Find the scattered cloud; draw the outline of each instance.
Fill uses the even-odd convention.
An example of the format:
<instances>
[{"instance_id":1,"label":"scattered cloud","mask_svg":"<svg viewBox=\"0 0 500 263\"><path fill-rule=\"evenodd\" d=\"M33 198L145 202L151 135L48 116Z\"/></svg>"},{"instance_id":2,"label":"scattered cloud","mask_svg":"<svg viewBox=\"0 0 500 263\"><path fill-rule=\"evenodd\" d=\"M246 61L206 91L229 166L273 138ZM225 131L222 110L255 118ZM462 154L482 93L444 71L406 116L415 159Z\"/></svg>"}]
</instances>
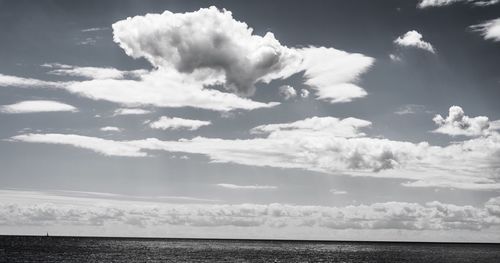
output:
<instances>
[{"instance_id":1,"label":"scattered cloud","mask_svg":"<svg viewBox=\"0 0 500 263\"><path fill-rule=\"evenodd\" d=\"M216 185L223 188L224 188L240 190L272 190L277 189L277 186L263 185L239 185L223 183L220 183Z\"/></svg>"},{"instance_id":2,"label":"scattered cloud","mask_svg":"<svg viewBox=\"0 0 500 263\"><path fill-rule=\"evenodd\" d=\"M117 127L111 126L107 126L105 127L100 128L101 131L112 132L120 132L123 130Z\"/></svg>"},{"instance_id":3,"label":"scattered cloud","mask_svg":"<svg viewBox=\"0 0 500 263\"><path fill-rule=\"evenodd\" d=\"M132 200L118 200L102 197L93 198L77 196L61 198L61 196L48 193L1 190L0 195L3 201L0 205L0 221L3 225L14 226L46 226L55 225L106 226L117 224L140 227L163 226L219 227L223 226L252 227L268 226L273 228L285 226L303 228L317 227L327 229L365 229L428 230L450 230L454 229L483 230L500 224L499 210L500 198L492 198L481 207L463 206L442 203L436 201L423 204L400 202L375 203L368 205L353 205L341 207L292 205L275 203L267 204L192 204L179 204Z\"/></svg>"},{"instance_id":4,"label":"scattered cloud","mask_svg":"<svg viewBox=\"0 0 500 263\"><path fill-rule=\"evenodd\" d=\"M25 113L48 112L74 112L79 111L74 106L67 104L55 101L47 100L31 100L29 101L23 101L13 104L0 106L0 112L5 113L10 113L14 114L21 113Z\"/></svg>"},{"instance_id":5,"label":"scattered cloud","mask_svg":"<svg viewBox=\"0 0 500 263\"><path fill-rule=\"evenodd\" d=\"M253 30L246 23L235 20L230 11L210 7L193 12L181 13L174 13L167 11L161 14L149 14L119 21L113 24L114 41L120 45L128 55L134 58L144 57L154 66L153 70L123 71L111 68L82 67L59 64L45 64L50 67L59 66L47 73L52 74L88 78L89 80L55 82L4 75L0 75L0 86L16 86L36 88L59 88L90 99L110 101L130 107L148 106L165 107L192 107L220 111L229 111L237 109L250 110L273 107L280 104L276 102L258 102L237 95L251 96L254 92L256 83L268 83L273 80L287 78L294 74L303 73L306 84L316 91L316 98L334 103L347 102L366 96L368 92L355 84L360 75L367 71L375 60L361 54L349 53L332 48L320 47L292 48L283 45L269 32L262 36L253 34ZM212 87L221 86L230 92L224 92Z\"/></svg>"},{"instance_id":6,"label":"scattered cloud","mask_svg":"<svg viewBox=\"0 0 500 263\"><path fill-rule=\"evenodd\" d=\"M291 123L260 125L250 131L259 137L247 139L228 139L197 137L190 139L181 139L177 141L163 141L153 138L130 141L115 141L76 135L54 134L31 134L14 136L10 140L30 142L64 144L92 150L105 155L131 156L136 157L147 156L149 151L165 151L179 153L207 155L212 162L227 163L234 163L251 166L302 169L336 175L344 175L407 180L401 183L407 187L440 187L479 190L500 189L498 178L498 155L500 151L500 134L493 130L489 135L453 143L447 146L433 146L426 142L415 143L368 137L362 130L371 124L367 121L353 118L339 119L331 117L315 117Z\"/></svg>"},{"instance_id":7,"label":"scattered cloud","mask_svg":"<svg viewBox=\"0 0 500 263\"><path fill-rule=\"evenodd\" d=\"M156 129L160 129L164 130L171 129L175 130L176 129L181 129L196 130L203 126L211 125L211 121L205 121L189 119L185 119L176 117L171 118L166 116L162 116L159 120L152 122L149 124L151 128Z\"/></svg>"},{"instance_id":8,"label":"scattered cloud","mask_svg":"<svg viewBox=\"0 0 500 263\"><path fill-rule=\"evenodd\" d=\"M293 87L288 85L284 85L284 86L279 87L279 92L282 97L286 100L288 100L296 97L297 96L297 92L296 91Z\"/></svg>"},{"instance_id":9,"label":"scattered cloud","mask_svg":"<svg viewBox=\"0 0 500 263\"><path fill-rule=\"evenodd\" d=\"M136 78L140 78L140 76L148 72L145 70L140 70L124 71L109 67L83 67L68 65L57 63L47 63L42 65L42 67L50 68L49 74L64 76L84 77L90 79L113 79Z\"/></svg>"},{"instance_id":10,"label":"scattered cloud","mask_svg":"<svg viewBox=\"0 0 500 263\"><path fill-rule=\"evenodd\" d=\"M0 74L0 86L3 87L8 87L31 88L62 88L66 86L66 83L64 82L45 81L37 79L29 78L25 78Z\"/></svg>"},{"instance_id":11,"label":"scattered cloud","mask_svg":"<svg viewBox=\"0 0 500 263\"><path fill-rule=\"evenodd\" d=\"M192 12L184 13L173 13L166 11L161 14L149 14L145 16L138 16L113 24L114 39L125 51L128 55L135 58L143 57L159 68L169 68L184 73L194 73L202 71L209 71L211 76L217 76L218 82L223 83L226 88L239 94L250 95L255 91L255 83L260 82L267 83L274 79L282 79L303 71L307 79L305 83L318 89L319 98L336 102L342 102L366 95L361 88L351 83L372 65L373 59L360 54L352 54L331 48L311 47L298 49L285 47L269 32L262 37L254 34L247 24L233 19L231 12L213 7ZM182 41L173 41L174 38ZM199 36L193 40L194 35Z\"/></svg>"},{"instance_id":12,"label":"scattered cloud","mask_svg":"<svg viewBox=\"0 0 500 263\"><path fill-rule=\"evenodd\" d=\"M418 32L414 30L413 30L406 32L403 36L399 36L396 40L395 38L394 43L400 46L405 47L413 47L421 49L428 51L432 53L436 53L433 47L430 43L423 40L422 39L422 35Z\"/></svg>"},{"instance_id":13,"label":"scattered cloud","mask_svg":"<svg viewBox=\"0 0 500 263\"><path fill-rule=\"evenodd\" d=\"M335 195L344 195L348 193L347 191L341 190L331 189L330 192Z\"/></svg>"},{"instance_id":14,"label":"scattered cloud","mask_svg":"<svg viewBox=\"0 0 500 263\"><path fill-rule=\"evenodd\" d=\"M469 3L476 6L487 6L496 4L500 2L499 0L420 0L420 1L417 6L422 9L424 8L448 6L457 3Z\"/></svg>"},{"instance_id":15,"label":"scattered cloud","mask_svg":"<svg viewBox=\"0 0 500 263\"><path fill-rule=\"evenodd\" d=\"M59 144L64 145L70 145L78 148L87 149L108 156L135 157L143 157L147 156L147 153L140 151L143 150L132 142L115 141L93 137L69 134L24 134L11 137L10 141L19 141L33 143Z\"/></svg>"},{"instance_id":16,"label":"scattered cloud","mask_svg":"<svg viewBox=\"0 0 500 263\"><path fill-rule=\"evenodd\" d=\"M417 114L422 113L432 113L431 111L427 110L425 106L424 105L412 104L408 104L399 108L394 114L401 115Z\"/></svg>"},{"instance_id":17,"label":"scattered cloud","mask_svg":"<svg viewBox=\"0 0 500 263\"><path fill-rule=\"evenodd\" d=\"M113 116L128 115L142 115L151 113L151 111L149 110L137 108L120 108L115 110Z\"/></svg>"},{"instance_id":18,"label":"scattered cloud","mask_svg":"<svg viewBox=\"0 0 500 263\"><path fill-rule=\"evenodd\" d=\"M490 39L497 42L500 41L500 18L490 20L480 24L470 26L470 28L474 31L480 32L480 33L484 38L485 39Z\"/></svg>"},{"instance_id":19,"label":"scattered cloud","mask_svg":"<svg viewBox=\"0 0 500 263\"><path fill-rule=\"evenodd\" d=\"M301 89L300 92L300 97L303 98L308 98L310 94L310 92L306 89Z\"/></svg>"},{"instance_id":20,"label":"scattered cloud","mask_svg":"<svg viewBox=\"0 0 500 263\"><path fill-rule=\"evenodd\" d=\"M110 28L106 27L93 27L95 28L90 28L82 29L81 32L94 32L107 30Z\"/></svg>"},{"instance_id":21,"label":"scattered cloud","mask_svg":"<svg viewBox=\"0 0 500 263\"><path fill-rule=\"evenodd\" d=\"M395 62L399 62L403 60L402 59L400 56L393 54L389 54L389 58L393 61Z\"/></svg>"},{"instance_id":22,"label":"scattered cloud","mask_svg":"<svg viewBox=\"0 0 500 263\"><path fill-rule=\"evenodd\" d=\"M492 128L495 128L495 125L491 128L489 118L485 116L472 117L466 116L462 108L458 106L453 106L449 108L449 114L445 118L438 114L433 119L438 128L432 132L445 134L453 136L479 136L486 135L492 132Z\"/></svg>"},{"instance_id":23,"label":"scattered cloud","mask_svg":"<svg viewBox=\"0 0 500 263\"><path fill-rule=\"evenodd\" d=\"M298 50L304 58L303 61L304 75L306 79L305 84L316 90L317 99L328 101L331 103L341 103L353 101L353 99L365 97L368 93L362 88L353 83L374 64L374 59L357 53L349 53L332 48L320 47L311 47Z\"/></svg>"}]
</instances>

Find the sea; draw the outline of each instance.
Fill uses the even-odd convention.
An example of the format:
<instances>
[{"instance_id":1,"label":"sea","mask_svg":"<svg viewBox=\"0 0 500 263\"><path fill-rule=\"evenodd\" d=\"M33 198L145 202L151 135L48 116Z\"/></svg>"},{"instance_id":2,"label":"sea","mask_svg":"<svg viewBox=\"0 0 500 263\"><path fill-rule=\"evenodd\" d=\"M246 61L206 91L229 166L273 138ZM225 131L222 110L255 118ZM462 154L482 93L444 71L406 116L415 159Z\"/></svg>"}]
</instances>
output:
<instances>
[{"instance_id":1,"label":"sea","mask_svg":"<svg viewBox=\"0 0 500 263\"><path fill-rule=\"evenodd\" d=\"M500 244L432 243L367 242L317 241L259 240L193 239L154 239L132 238L60 237L19 236L0 236L0 262L156 262L357 262L422 262L426 263L467 262L487 262L496 263L500 262Z\"/></svg>"}]
</instances>

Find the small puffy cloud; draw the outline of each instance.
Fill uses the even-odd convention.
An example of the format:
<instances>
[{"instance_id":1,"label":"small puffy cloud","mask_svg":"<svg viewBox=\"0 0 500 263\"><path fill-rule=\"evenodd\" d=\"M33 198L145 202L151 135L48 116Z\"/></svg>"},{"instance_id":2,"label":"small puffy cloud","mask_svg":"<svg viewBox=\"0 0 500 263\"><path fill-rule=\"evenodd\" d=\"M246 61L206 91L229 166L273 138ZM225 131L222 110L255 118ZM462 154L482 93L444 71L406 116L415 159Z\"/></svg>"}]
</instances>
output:
<instances>
[{"instance_id":1,"label":"small puffy cloud","mask_svg":"<svg viewBox=\"0 0 500 263\"><path fill-rule=\"evenodd\" d=\"M149 124L151 128L156 129L160 129L165 130L170 129L174 130L177 129L181 129L196 130L203 126L211 125L211 121L205 121L189 119L185 119L176 117L171 118L166 116L162 116L159 120L152 122Z\"/></svg>"},{"instance_id":2,"label":"small puffy cloud","mask_svg":"<svg viewBox=\"0 0 500 263\"><path fill-rule=\"evenodd\" d=\"M146 70L142 70L124 71L109 67L83 67L68 65L57 63L47 63L42 65L42 67L50 68L49 74L64 76L69 76L82 77L90 79L116 79L133 78L137 78L144 74L148 73Z\"/></svg>"},{"instance_id":3,"label":"small puffy cloud","mask_svg":"<svg viewBox=\"0 0 500 263\"><path fill-rule=\"evenodd\" d=\"M400 46L405 47L413 47L421 49L428 51L432 53L436 53L433 47L430 43L423 40L422 39L422 35L418 32L414 30L413 30L406 32L403 36L399 36L396 40L395 38L394 43Z\"/></svg>"},{"instance_id":4,"label":"small puffy cloud","mask_svg":"<svg viewBox=\"0 0 500 263\"><path fill-rule=\"evenodd\" d=\"M447 134L453 136L457 136L461 135L466 136L480 136L485 135L491 132L490 122L487 116L470 117L466 115L461 107L457 106L453 106L449 108L449 113L447 117L444 117L438 114L433 119L434 123L439 126L434 132L438 133Z\"/></svg>"},{"instance_id":5,"label":"small puffy cloud","mask_svg":"<svg viewBox=\"0 0 500 263\"><path fill-rule=\"evenodd\" d=\"M389 54L389 57L392 61L397 62L401 61L403 59L399 56L394 54Z\"/></svg>"},{"instance_id":6,"label":"small puffy cloud","mask_svg":"<svg viewBox=\"0 0 500 263\"><path fill-rule=\"evenodd\" d=\"M74 106L67 104L55 101L47 100L32 100L28 101L23 101L13 104L0 106L0 112L5 113L25 113L46 112L74 112L79 111Z\"/></svg>"},{"instance_id":7,"label":"small puffy cloud","mask_svg":"<svg viewBox=\"0 0 500 263\"><path fill-rule=\"evenodd\" d=\"M500 18L490 20L480 24L476 25L470 26L471 29L478 32L485 38L483 39L490 39L494 41L500 41Z\"/></svg>"},{"instance_id":8,"label":"small puffy cloud","mask_svg":"<svg viewBox=\"0 0 500 263\"><path fill-rule=\"evenodd\" d=\"M152 113L150 112L152 111L138 108L120 108L116 110L115 110L113 115L115 116L126 115L142 115Z\"/></svg>"},{"instance_id":9,"label":"small puffy cloud","mask_svg":"<svg viewBox=\"0 0 500 263\"><path fill-rule=\"evenodd\" d=\"M288 100L296 97L297 96L297 92L296 91L293 87L288 85L284 85L284 86L279 87L279 92L282 97L286 100Z\"/></svg>"},{"instance_id":10,"label":"small puffy cloud","mask_svg":"<svg viewBox=\"0 0 500 263\"><path fill-rule=\"evenodd\" d=\"M217 186L224 188L239 190L273 190L278 188L276 186L264 185L239 185L223 183L219 183L221 184L217 184Z\"/></svg>"},{"instance_id":11,"label":"small puffy cloud","mask_svg":"<svg viewBox=\"0 0 500 263\"><path fill-rule=\"evenodd\" d=\"M500 2L499 0L420 0L420 1L417 6L420 8L438 7L447 6L457 3L468 3L472 4L476 6L487 6L496 4Z\"/></svg>"},{"instance_id":12,"label":"small puffy cloud","mask_svg":"<svg viewBox=\"0 0 500 263\"><path fill-rule=\"evenodd\" d=\"M120 132L123 130L117 127L111 126L107 126L105 127L100 128L101 131L110 132Z\"/></svg>"},{"instance_id":13,"label":"small puffy cloud","mask_svg":"<svg viewBox=\"0 0 500 263\"><path fill-rule=\"evenodd\" d=\"M310 93L307 89L301 89L300 92L300 97L303 98L308 98Z\"/></svg>"}]
</instances>

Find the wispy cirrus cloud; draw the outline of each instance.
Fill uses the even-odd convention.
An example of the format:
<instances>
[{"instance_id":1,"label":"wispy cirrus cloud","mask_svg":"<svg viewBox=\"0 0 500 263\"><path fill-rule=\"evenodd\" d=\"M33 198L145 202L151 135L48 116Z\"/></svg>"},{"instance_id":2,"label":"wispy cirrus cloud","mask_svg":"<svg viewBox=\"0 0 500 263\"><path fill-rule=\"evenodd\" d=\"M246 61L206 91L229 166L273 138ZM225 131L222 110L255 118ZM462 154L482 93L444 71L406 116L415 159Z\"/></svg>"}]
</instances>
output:
<instances>
[{"instance_id":1,"label":"wispy cirrus cloud","mask_svg":"<svg viewBox=\"0 0 500 263\"><path fill-rule=\"evenodd\" d=\"M500 18L490 20L480 24L470 26L469 28L480 33L486 40L492 40L497 42L500 41Z\"/></svg>"},{"instance_id":2,"label":"wispy cirrus cloud","mask_svg":"<svg viewBox=\"0 0 500 263\"><path fill-rule=\"evenodd\" d=\"M240 185L225 183L220 183L216 185L223 188L238 190L273 190L278 188L277 186L265 185Z\"/></svg>"},{"instance_id":3,"label":"wispy cirrus cloud","mask_svg":"<svg viewBox=\"0 0 500 263\"><path fill-rule=\"evenodd\" d=\"M448 6L453 4L460 3L471 4L477 6L488 6L496 4L500 2L499 0L420 0L420 1L417 6L422 9L424 8Z\"/></svg>"}]
</instances>

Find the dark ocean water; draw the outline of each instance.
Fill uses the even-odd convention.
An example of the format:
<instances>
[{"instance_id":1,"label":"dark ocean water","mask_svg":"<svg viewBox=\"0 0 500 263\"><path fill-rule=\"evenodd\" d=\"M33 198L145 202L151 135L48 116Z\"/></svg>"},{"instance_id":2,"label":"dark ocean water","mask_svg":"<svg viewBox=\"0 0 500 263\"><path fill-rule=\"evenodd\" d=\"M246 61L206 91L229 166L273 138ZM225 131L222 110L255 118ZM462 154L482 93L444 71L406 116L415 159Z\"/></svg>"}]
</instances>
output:
<instances>
[{"instance_id":1,"label":"dark ocean water","mask_svg":"<svg viewBox=\"0 0 500 263\"><path fill-rule=\"evenodd\" d=\"M381 243L359 242L319 242L297 241L262 241L240 240L201 240L179 239L134 239L110 238L46 237L0 236L0 262L423 262L427 263L434 262L500 262L500 244L456 244L434 243Z\"/></svg>"}]
</instances>

